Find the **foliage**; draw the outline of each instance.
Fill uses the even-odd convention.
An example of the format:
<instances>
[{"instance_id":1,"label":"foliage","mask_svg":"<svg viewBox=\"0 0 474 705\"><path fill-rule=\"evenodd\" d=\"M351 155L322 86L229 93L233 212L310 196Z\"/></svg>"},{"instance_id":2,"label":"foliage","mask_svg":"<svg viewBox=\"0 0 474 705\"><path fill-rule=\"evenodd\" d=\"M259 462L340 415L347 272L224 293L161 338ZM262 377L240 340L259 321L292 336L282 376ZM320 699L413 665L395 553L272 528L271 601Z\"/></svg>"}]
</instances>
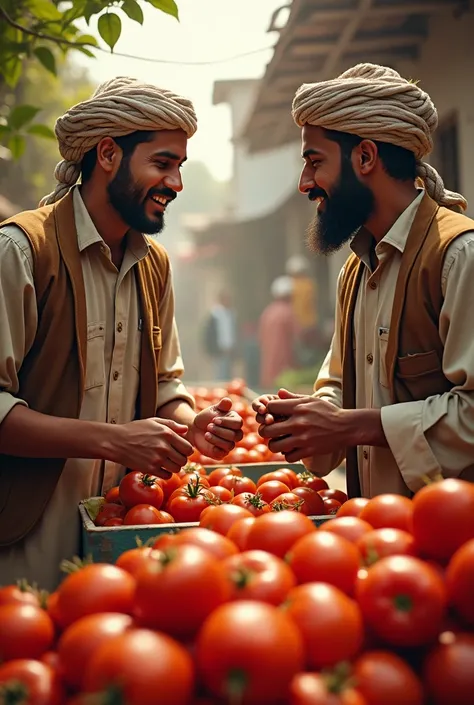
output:
<instances>
[{"instance_id":1,"label":"foliage","mask_svg":"<svg viewBox=\"0 0 474 705\"><path fill-rule=\"evenodd\" d=\"M141 4L136 0L70 0L66 2L59 0L0 0L0 98L16 87L24 72L25 64L32 59L51 74L56 75L59 62L71 51L77 51L95 58L97 51L103 51L94 35L81 32L79 25L85 21L89 25L92 17L98 17L97 27L100 36L112 52L120 37L122 29L121 15L126 16L140 24L144 21L142 5L146 3L156 9L179 19L177 6L174 0L140 0ZM25 135L30 134L46 138L54 137L52 131L45 125L33 122L40 109L33 105L13 105L0 119L0 141L8 147L16 159L25 151Z\"/></svg>"},{"instance_id":2,"label":"foliage","mask_svg":"<svg viewBox=\"0 0 474 705\"><path fill-rule=\"evenodd\" d=\"M275 385L276 388L282 387L294 392L303 389L310 394L312 393L314 383L318 375L323 359L318 364L312 367L306 367L299 369L288 369L281 373L277 379Z\"/></svg>"}]
</instances>

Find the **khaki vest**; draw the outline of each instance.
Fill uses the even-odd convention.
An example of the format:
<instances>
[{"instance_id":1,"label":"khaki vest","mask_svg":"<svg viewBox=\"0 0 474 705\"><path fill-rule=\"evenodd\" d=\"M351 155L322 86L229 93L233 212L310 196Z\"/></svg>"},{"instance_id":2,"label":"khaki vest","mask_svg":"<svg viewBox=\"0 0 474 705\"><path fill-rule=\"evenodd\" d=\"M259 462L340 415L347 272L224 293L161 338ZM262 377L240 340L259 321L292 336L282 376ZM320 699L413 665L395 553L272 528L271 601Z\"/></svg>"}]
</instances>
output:
<instances>
[{"instance_id":1,"label":"khaki vest","mask_svg":"<svg viewBox=\"0 0 474 705\"><path fill-rule=\"evenodd\" d=\"M419 207L409 233L402 257L394 298L386 357L386 363L392 404L425 399L432 395L443 394L453 387L442 371L443 345L439 335L439 320L443 299L441 284L442 270L447 249L453 240L468 231L474 230L474 220L437 205L429 196L425 195ZM355 408L356 391L355 364L352 344L354 311L364 265L353 253L346 262L341 285L341 319L343 408ZM347 481L348 494L352 497L361 495L356 448L348 448L346 455Z\"/></svg>"},{"instance_id":2,"label":"khaki vest","mask_svg":"<svg viewBox=\"0 0 474 705\"><path fill-rule=\"evenodd\" d=\"M30 241L33 257L35 286L38 308L38 326L34 342L19 370L19 398L25 400L33 410L56 417L79 418L84 390L84 372L86 367L87 319L85 291L73 208L72 191L56 204L21 213L5 221L0 225L13 224L21 228ZM42 515L55 490L67 459L44 459L15 457L0 455L0 546L12 545L30 533ZM137 418L146 418L156 415L158 391L158 375L161 346L161 333L159 323L159 303L169 269L169 261L166 252L157 242L149 238L149 254L136 265L137 280L143 323L139 393L137 403Z\"/></svg>"}]
</instances>

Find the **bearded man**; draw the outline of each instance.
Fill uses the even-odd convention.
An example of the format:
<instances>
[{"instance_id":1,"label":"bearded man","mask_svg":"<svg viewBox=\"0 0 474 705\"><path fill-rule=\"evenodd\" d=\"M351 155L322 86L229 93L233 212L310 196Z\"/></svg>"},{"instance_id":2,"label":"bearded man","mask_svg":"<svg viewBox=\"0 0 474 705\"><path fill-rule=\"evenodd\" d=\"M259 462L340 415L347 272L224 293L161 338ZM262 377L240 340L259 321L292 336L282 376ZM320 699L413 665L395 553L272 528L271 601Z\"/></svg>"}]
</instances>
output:
<instances>
[{"instance_id":1,"label":"bearded man","mask_svg":"<svg viewBox=\"0 0 474 705\"><path fill-rule=\"evenodd\" d=\"M474 336L465 314L474 303L474 221L459 213L468 206L462 195L447 190L435 169L423 160L432 150L438 114L430 98L416 83L406 80L391 68L363 63L343 73L338 79L300 86L293 101L293 118L302 129L302 152L304 164L298 189L318 204L316 216L308 232L309 245L317 254L329 254L349 242L352 251L338 278L335 331L330 350L319 373L313 396L296 396L282 389L277 397L256 400L254 406L272 450L284 452L288 462L303 459L316 474L325 475L346 457L348 495L370 497L387 491L410 496L436 475L474 479Z\"/></svg>"},{"instance_id":2,"label":"bearded man","mask_svg":"<svg viewBox=\"0 0 474 705\"><path fill-rule=\"evenodd\" d=\"M165 210L183 188L180 171L186 159L187 140L196 132L197 122L192 102L167 90L121 77L100 85L92 98L71 108L55 125L62 160L56 167L57 186L36 210L19 214L0 225L0 491L0 583L6 584L20 578L32 579L45 589L54 589L58 583L60 562L80 551L79 500L103 493L119 482L127 467L165 477L180 470L195 447L220 461L242 437L240 417L232 410L229 398L195 415L193 399L181 381L183 366L175 321L172 278L168 254L153 236L162 230Z\"/></svg>"}]
</instances>

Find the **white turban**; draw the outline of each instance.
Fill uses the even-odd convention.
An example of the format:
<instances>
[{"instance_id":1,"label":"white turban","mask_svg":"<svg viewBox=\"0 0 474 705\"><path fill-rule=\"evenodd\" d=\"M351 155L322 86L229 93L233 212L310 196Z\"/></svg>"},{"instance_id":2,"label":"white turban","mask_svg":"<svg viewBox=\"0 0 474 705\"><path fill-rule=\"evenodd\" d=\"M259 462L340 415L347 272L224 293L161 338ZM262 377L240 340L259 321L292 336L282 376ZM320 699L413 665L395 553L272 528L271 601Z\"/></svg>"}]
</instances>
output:
<instances>
[{"instance_id":1,"label":"white turban","mask_svg":"<svg viewBox=\"0 0 474 705\"><path fill-rule=\"evenodd\" d=\"M105 136L118 137L140 130L149 131L182 129L190 138L197 130L197 119L192 102L167 90L126 77L118 77L100 84L91 98L74 106L56 121L55 129L60 153L64 159L57 164L54 175L58 183L53 192L41 200L40 205L53 203L63 197L79 178L82 160L85 154L99 143Z\"/></svg>"},{"instance_id":2,"label":"white turban","mask_svg":"<svg viewBox=\"0 0 474 705\"><path fill-rule=\"evenodd\" d=\"M293 292L293 279L289 276L284 275L279 277L274 280L271 286L271 293L274 299L286 298L291 296Z\"/></svg>"},{"instance_id":3,"label":"white turban","mask_svg":"<svg viewBox=\"0 0 474 705\"><path fill-rule=\"evenodd\" d=\"M293 120L300 126L307 124L356 135L364 139L389 143L406 149L414 153L417 160L417 175L424 183L427 193L441 206L467 208L467 201L462 195L445 189L443 182L437 171L423 160L433 149L432 136L438 125L437 111L430 97L414 82L406 80L392 68L367 63L359 64L343 73L336 79L310 84L303 84L297 91L293 101L292 110Z\"/></svg>"}]
</instances>

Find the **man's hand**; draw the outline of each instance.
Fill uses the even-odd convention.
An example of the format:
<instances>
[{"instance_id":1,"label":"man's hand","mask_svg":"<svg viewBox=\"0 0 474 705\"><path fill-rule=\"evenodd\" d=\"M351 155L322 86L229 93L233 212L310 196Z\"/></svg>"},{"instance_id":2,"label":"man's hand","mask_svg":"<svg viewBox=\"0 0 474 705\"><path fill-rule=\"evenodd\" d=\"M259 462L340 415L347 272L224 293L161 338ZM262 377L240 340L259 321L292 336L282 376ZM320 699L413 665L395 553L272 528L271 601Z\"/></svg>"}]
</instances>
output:
<instances>
[{"instance_id":1,"label":"man's hand","mask_svg":"<svg viewBox=\"0 0 474 705\"><path fill-rule=\"evenodd\" d=\"M163 477L168 479L171 473L177 473L187 462L187 458L193 453L193 446L184 437L188 432L188 427L171 420L159 418L149 418L115 426L113 441L109 443L104 455L107 459L121 464L128 468Z\"/></svg>"},{"instance_id":2,"label":"man's hand","mask_svg":"<svg viewBox=\"0 0 474 705\"><path fill-rule=\"evenodd\" d=\"M232 401L225 397L218 404L211 406L197 414L188 436L192 441L194 445L202 454L217 460L222 460L235 446L243 437L242 427L243 423L242 419L232 408Z\"/></svg>"},{"instance_id":3,"label":"man's hand","mask_svg":"<svg viewBox=\"0 0 474 705\"><path fill-rule=\"evenodd\" d=\"M255 399L252 403L252 407L256 414L256 419L259 424L270 424L277 420L282 422L287 417L281 416L277 416L275 419L268 411L268 402L283 399L290 399L303 398L305 395L294 394L284 389L280 389L279 394L265 394Z\"/></svg>"}]
</instances>

